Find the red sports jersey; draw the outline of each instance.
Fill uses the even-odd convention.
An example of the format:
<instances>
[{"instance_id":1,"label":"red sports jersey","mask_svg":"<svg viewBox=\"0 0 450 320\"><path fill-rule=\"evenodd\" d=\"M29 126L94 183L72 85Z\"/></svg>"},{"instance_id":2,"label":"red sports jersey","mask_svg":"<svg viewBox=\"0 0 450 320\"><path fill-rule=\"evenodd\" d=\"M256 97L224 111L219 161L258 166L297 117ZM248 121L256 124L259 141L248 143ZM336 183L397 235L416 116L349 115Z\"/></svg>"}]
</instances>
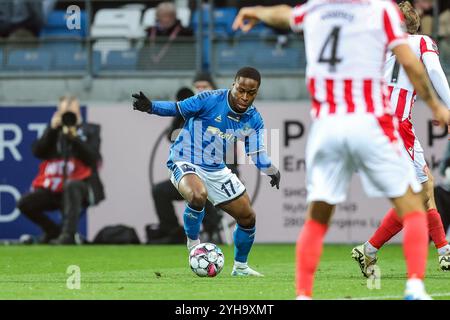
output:
<instances>
[{"instance_id":1,"label":"red sports jersey","mask_svg":"<svg viewBox=\"0 0 450 320\"><path fill-rule=\"evenodd\" d=\"M407 43L407 36L404 31L403 22L403 17L395 4L391 1L375 0L312 0L305 4L295 7L290 26L297 31L304 29L307 61L307 84L312 100L312 118L320 118L335 114L360 113L372 113L379 117L391 112L383 72L386 51L401 43Z\"/></svg>"},{"instance_id":2,"label":"red sports jersey","mask_svg":"<svg viewBox=\"0 0 450 320\"><path fill-rule=\"evenodd\" d=\"M39 167L39 171L32 183L32 188L41 188L48 189L54 192L62 192L63 188L63 173L64 159L53 159L51 160L46 160L41 163ZM92 169L79 160L74 158L68 160L66 172L67 172L67 180L82 180L88 178L92 173Z\"/></svg>"}]
</instances>

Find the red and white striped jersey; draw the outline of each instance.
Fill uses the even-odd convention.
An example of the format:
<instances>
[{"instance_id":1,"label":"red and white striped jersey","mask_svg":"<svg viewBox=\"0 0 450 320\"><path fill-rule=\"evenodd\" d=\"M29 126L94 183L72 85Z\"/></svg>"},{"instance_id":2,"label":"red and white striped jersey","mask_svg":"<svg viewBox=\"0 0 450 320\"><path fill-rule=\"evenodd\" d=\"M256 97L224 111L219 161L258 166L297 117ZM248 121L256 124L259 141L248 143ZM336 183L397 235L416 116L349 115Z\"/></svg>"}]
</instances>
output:
<instances>
[{"instance_id":1,"label":"red and white striped jersey","mask_svg":"<svg viewBox=\"0 0 450 320\"><path fill-rule=\"evenodd\" d=\"M312 100L312 118L317 118L335 114L360 113L372 113L378 116L391 113L390 105L387 96L387 88L384 80L383 73L386 51L402 43L407 43L407 36L404 30L403 17L393 1L375 0L311 0L305 4L294 8L291 22L291 26L294 31L304 30L307 64L307 84Z\"/></svg>"},{"instance_id":2,"label":"red and white striped jersey","mask_svg":"<svg viewBox=\"0 0 450 320\"><path fill-rule=\"evenodd\" d=\"M387 55L384 71L386 81L388 85L389 96L392 107L395 111L396 115L400 121L411 118L412 107L416 99L416 93L413 86L408 77L404 69L396 60L395 56L390 51ZM418 58L423 62L423 59L427 57L424 53L430 53L438 56L438 50L436 45L430 37L423 35L408 35L408 42L411 48ZM447 82L445 78L444 82Z\"/></svg>"}]
</instances>

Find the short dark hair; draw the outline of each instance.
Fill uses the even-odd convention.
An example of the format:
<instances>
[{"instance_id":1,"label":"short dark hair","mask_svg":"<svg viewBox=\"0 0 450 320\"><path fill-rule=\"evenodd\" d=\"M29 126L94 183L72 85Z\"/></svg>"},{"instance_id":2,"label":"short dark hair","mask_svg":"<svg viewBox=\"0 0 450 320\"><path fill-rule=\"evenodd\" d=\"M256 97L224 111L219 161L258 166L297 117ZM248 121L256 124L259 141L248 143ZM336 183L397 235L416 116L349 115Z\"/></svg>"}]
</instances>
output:
<instances>
[{"instance_id":1,"label":"short dark hair","mask_svg":"<svg viewBox=\"0 0 450 320\"><path fill-rule=\"evenodd\" d=\"M258 85L262 84L261 83L261 75L259 71L252 67L244 67L240 69L239 69L237 73L236 72L235 80L236 80L241 77L248 78L252 79L258 82Z\"/></svg>"},{"instance_id":2,"label":"short dark hair","mask_svg":"<svg viewBox=\"0 0 450 320\"><path fill-rule=\"evenodd\" d=\"M194 92L189 88L185 87L181 87L176 94L176 99L177 101L181 101L193 96L194 96Z\"/></svg>"},{"instance_id":3,"label":"short dark hair","mask_svg":"<svg viewBox=\"0 0 450 320\"><path fill-rule=\"evenodd\" d=\"M210 83L211 87L213 87L215 90L217 87L210 73L206 72L200 72L196 74L193 80L193 84L194 83L198 81L205 81Z\"/></svg>"}]
</instances>

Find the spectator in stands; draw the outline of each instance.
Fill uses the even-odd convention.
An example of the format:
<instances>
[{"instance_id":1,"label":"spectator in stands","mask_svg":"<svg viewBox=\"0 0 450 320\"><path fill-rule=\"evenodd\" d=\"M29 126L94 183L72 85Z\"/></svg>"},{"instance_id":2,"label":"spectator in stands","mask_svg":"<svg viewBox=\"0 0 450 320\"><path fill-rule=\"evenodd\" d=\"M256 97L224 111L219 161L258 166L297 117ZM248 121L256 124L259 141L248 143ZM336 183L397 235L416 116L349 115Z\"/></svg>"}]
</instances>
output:
<instances>
[{"instance_id":1,"label":"spectator in stands","mask_svg":"<svg viewBox=\"0 0 450 320\"><path fill-rule=\"evenodd\" d=\"M184 200L173 185L169 179L154 186L152 189L153 198L156 210L160 223L159 225L149 225L146 229L148 239L147 242L151 244L172 243L185 243L185 235L183 227L179 223L172 202ZM206 213L203 222L203 234L202 239L208 242L222 243L220 232L222 216L208 200L205 209ZM215 90L216 86L210 74L208 73L198 73L193 80L194 93L198 93L209 90ZM167 131L169 140L173 141L179 131L184 126L184 121L182 117L175 117ZM189 88L182 88L178 91L176 99L179 101L186 99L194 94ZM238 174L236 164L229 164L227 165L234 173ZM235 163L237 162L235 157Z\"/></svg>"},{"instance_id":2,"label":"spectator in stands","mask_svg":"<svg viewBox=\"0 0 450 320\"><path fill-rule=\"evenodd\" d=\"M434 192L436 204L438 210L441 215L441 217L444 229L447 233L450 225L450 140L447 145L447 149L442 160L440 164L440 174L445 177L443 183L436 185L434 189Z\"/></svg>"},{"instance_id":3,"label":"spectator in stands","mask_svg":"<svg viewBox=\"0 0 450 320\"><path fill-rule=\"evenodd\" d=\"M99 178L97 169L101 160L100 149L100 125L82 122L79 101L72 97L62 97L59 102L57 110L54 114L49 125L41 137L32 144L33 155L42 160L38 173L32 183L32 190L18 201L17 208L29 219L40 227L44 232L39 242L54 244L76 244L75 236L77 232L79 217L83 208L99 203L104 197L103 186ZM62 214L62 222L61 226L54 223L43 211L59 210Z\"/></svg>"},{"instance_id":4,"label":"spectator in stands","mask_svg":"<svg viewBox=\"0 0 450 320\"><path fill-rule=\"evenodd\" d=\"M177 18L176 7L173 3L169 2L163 2L158 5L156 9L156 25L151 27L146 30L148 36L151 40L155 40L156 37L169 37L170 40L174 40L177 36L192 36L193 32L190 28L186 28L182 26L181 21Z\"/></svg>"},{"instance_id":5,"label":"spectator in stands","mask_svg":"<svg viewBox=\"0 0 450 320\"><path fill-rule=\"evenodd\" d=\"M173 56L179 57L180 51L187 51L192 50L193 43L188 43L184 46L184 41L177 45L172 44L180 38L193 37L193 31L189 28L183 27L176 14L176 8L174 4L169 2L163 2L158 5L156 9L156 25L151 27L146 30L148 41L139 52L138 61L138 65L140 69L156 69L165 70L173 68L175 63ZM188 58L190 57L186 56L186 64L191 65ZM195 57L193 55L191 59Z\"/></svg>"},{"instance_id":6,"label":"spectator in stands","mask_svg":"<svg viewBox=\"0 0 450 320\"><path fill-rule=\"evenodd\" d=\"M47 19L47 17L50 12L55 6L56 0L9 0L0 2L0 37L19 38L33 38L38 36Z\"/></svg>"}]
</instances>

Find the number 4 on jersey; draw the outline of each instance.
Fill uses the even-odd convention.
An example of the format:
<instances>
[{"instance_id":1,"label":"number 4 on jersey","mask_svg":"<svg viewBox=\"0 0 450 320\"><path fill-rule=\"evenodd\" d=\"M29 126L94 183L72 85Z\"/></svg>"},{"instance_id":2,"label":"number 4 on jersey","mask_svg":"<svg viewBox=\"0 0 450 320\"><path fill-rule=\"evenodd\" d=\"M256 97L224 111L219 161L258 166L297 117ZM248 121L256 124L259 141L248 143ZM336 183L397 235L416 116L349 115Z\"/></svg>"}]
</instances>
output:
<instances>
[{"instance_id":1,"label":"number 4 on jersey","mask_svg":"<svg viewBox=\"0 0 450 320\"><path fill-rule=\"evenodd\" d=\"M333 29L329 36L327 38L321 50L319 59L318 60L319 63L328 63L330 72L335 72L336 70L336 64L340 63L342 60L341 58L337 58L337 47L339 39L340 30L341 28L337 26L333 28ZM328 47L331 46L331 52L329 57L325 57L325 52L327 51L327 47Z\"/></svg>"}]
</instances>

